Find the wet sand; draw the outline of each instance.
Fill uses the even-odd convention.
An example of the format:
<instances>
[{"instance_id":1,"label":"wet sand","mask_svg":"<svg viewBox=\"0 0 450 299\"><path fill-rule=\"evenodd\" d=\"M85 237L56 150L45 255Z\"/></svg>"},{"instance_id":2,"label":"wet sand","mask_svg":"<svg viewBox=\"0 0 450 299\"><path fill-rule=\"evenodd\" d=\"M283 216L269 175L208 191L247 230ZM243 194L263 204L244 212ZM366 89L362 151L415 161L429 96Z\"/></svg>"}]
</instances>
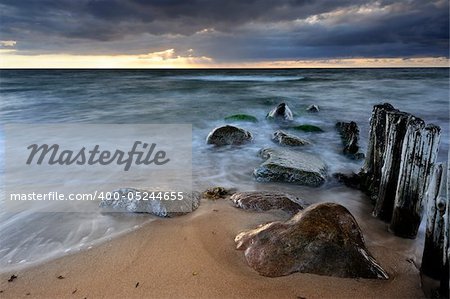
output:
<instances>
[{"instance_id":1,"label":"wet sand","mask_svg":"<svg viewBox=\"0 0 450 299\"><path fill-rule=\"evenodd\" d=\"M159 219L148 224L137 230L85 251L14 272L0 274L0 298L140 298L144 297L165 298L184 298L188 297L205 298L367 298L420 298L425 297L421 289L419 272L413 262L409 261L407 254L380 243L377 239L391 236L384 228L384 223L367 215L354 215L362 229L370 251L390 275L390 280L347 279L299 273L277 278L262 277L246 265L243 252L235 250L234 238L239 232L269 221L287 219L288 215L280 211L274 211L263 213L249 212L232 207L228 200L209 201L204 199L199 209L192 214L172 219ZM11 282L7 281L13 274L18 276Z\"/></svg>"}]
</instances>

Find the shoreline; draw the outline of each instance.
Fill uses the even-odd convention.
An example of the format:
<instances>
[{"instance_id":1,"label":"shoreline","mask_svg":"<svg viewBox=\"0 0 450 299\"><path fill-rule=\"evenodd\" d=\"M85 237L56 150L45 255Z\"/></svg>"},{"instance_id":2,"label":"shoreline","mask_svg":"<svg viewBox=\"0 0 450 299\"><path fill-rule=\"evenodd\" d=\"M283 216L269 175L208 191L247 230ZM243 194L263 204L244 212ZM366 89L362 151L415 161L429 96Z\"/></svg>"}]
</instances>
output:
<instances>
[{"instance_id":1,"label":"shoreline","mask_svg":"<svg viewBox=\"0 0 450 299\"><path fill-rule=\"evenodd\" d=\"M157 219L130 232L122 234L88 249L14 271L10 271L0 274L0 286L1 296L5 298L14 298L31 296L41 298L55 297L62 298L75 296L84 298L103 297L189 297L212 298L262 297L266 298L281 297L295 298L364 297L399 297L420 298L425 296L421 288L420 275L413 261L409 261L408 250L399 252L379 243L379 233L389 235L382 222L363 212L355 214L354 207L349 207L362 229L368 249L389 273L390 279L385 281L377 280L340 278L298 273L276 278L262 277L247 265L243 252L235 249L234 237L240 232L266 222L289 219L289 215L281 211L255 212L246 211L233 207L228 200L211 201L203 199L198 210L190 214L175 218ZM9 277L14 274L18 276L14 281L8 282Z\"/></svg>"},{"instance_id":2,"label":"shoreline","mask_svg":"<svg viewBox=\"0 0 450 299\"><path fill-rule=\"evenodd\" d=\"M135 225L134 227L131 227L122 231L116 232L110 235L104 236L87 244L80 245L76 247L72 248L68 250L58 252L53 255L45 256L47 257L31 262L17 263L4 269L0 269L0 277L3 275L14 272L25 271L32 268L39 267L55 260L67 257L73 255L82 254L85 252L103 245L104 244L115 240L142 228L147 225L153 222L158 217L149 215L149 219L147 219L144 223Z\"/></svg>"}]
</instances>

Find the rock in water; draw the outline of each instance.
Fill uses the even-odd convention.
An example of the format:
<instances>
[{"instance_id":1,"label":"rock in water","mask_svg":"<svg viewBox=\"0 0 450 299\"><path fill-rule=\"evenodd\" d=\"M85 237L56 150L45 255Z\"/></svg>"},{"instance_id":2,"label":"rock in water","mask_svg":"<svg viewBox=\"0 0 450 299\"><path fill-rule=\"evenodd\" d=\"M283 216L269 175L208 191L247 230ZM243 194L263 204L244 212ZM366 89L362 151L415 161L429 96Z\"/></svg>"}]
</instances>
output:
<instances>
[{"instance_id":1,"label":"rock in water","mask_svg":"<svg viewBox=\"0 0 450 299\"><path fill-rule=\"evenodd\" d=\"M360 183L361 179L359 175L354 173L344 174L346 173L334 173L332 176L339 182L344 184L345 185L350 188L356 189L360 189Z\"/></svg>"},{"instance_id":2,"label":"rock in water","mask_svg":"<svg viewBox=\"0 0 450 299\"><path fill-rule=\"evenodd\" d=\"M207 144L213 144L217 146L232 145L239 145L247 143L252 141L253 137L251 133L241 128L229 125L216 128L212 131L211 131L207 137Z\"/></svg>"},{"instance_id":3,"label":"rock in water","mask_svg":"<svg viewBox=\"0 0 450 299\"><path fill-rule=\"evenodd\" d=\"M208 199L215 200L225 198L225 197L230 195L231 194L231 190L227 190L226 188L222 187L215 187L207 189L203 193L203 197L207 198Z\"/></svg>"},{"instance_id":4,"label":"rock in water","mask_svg":"<svg viewBox=\"0 0 450 299\"><path fill-rule=\"evenodd\" d=\"M279 149L267 148L260 151L260 156L267 160L255 169L253 173L257 181L266 182L272 181L296 183L297 184L315 187L322 185L325 181L327 173L325 164L321 159L314 155L307 153L285 149Z\"/></svg>"},{"instance_id":5,"label":"rock in water","mask_svg":"<svg viewBox=\"0 0 450 299\"><path fill-rule=\"evenodd\" d=\"M341 135L341 139L344 147L343 149L343 153L350 158L355 159L364 159L364 153L358 153L359 149L358 141L359 137L359 128L355 122L351 121L352 122L340 122L336 123L336 128L340 135Z\"/></svg>"},{"instance_id":6,"label":"rock in water","mask_svg":"<svg viewBox=\"0 0 450 299\"><path fill-rule=\"evenodd\" d=\"M111 192L111 196L107 199L101 201L99 206L102 208L109 208L116 211L122 212L147 213L162 217L172 217L187 214L197 209L200 204L200 192L183 192L183 199L165 200L163 195L161 199L153 199L149 196L152 193L157 196L159 191L142 190L131 188L122 188ZM172 192L160 192L163 193L169 194Z\"/></svg>"},{"instance_id":7,"label":"rock in water","mask_svg":"<svg viewBox=\"0 0 450 299\"><path fill-rule=\"evenodd\" d=\"M310 142L306 140L291 134L285 132L281 130L278 130L273 133L272 137L272 141L273 141L280 144L280 145L293 146L299 146L306 145L310 144Z\"/></svg>"},{"instance_id":8,"label":"rock in water","mask_svg":"<svg viewBox=\"0 0 450 299\"><path fill-rule=\"evenodd\" d=\"M361 231L355 219L345 207L332 203L324 203L311 206L295 215L289 220L285 222L274 222L262 225L257 228L236 235L235 241L239 250L245 250L245 258L250 266L263 276L276 277L298 272L339 277L354 278L369 278L388 279L388 275L366 249Z\"/></svg>"},{"instance_id":9,"label":"rock in water","mask_svg":"<svg viewBox=\"0 0 450 299\"><path fill-rule=\"evenodd\" d=\"M264 191L257 191L253 192L238 192L232 195L230 198L234 206L247 210L260 211L264 211L276 209L280 209L289 213L296 213L303 209L303 205L302 201L298 198L294 196L284 193L280 192Z\"/></svg>"},{"instance_id":10,"label":"rock in water","mask_svg":"<svg viewBox=\"0 0 450 299\"><path fill-rule=\"evenodd\" d=\"M291 110L288 106L288 105L284 103L280 103L279 105L267 114L266 118L271 118L277 120L288 121L292 121L293 119L293 114Z\"/></svg>"},{"instance_id":11,"label":"rock in water","mask_svg":"<svg viewBox=\"0 0 450 299\"><path fill-rule=\"evenodd\" d=\"M321 111L320 110L318 105L311 104L313 105L309 105L306 110L309 112L313 112L313 113Z\"/></svg>"}]
</instances>

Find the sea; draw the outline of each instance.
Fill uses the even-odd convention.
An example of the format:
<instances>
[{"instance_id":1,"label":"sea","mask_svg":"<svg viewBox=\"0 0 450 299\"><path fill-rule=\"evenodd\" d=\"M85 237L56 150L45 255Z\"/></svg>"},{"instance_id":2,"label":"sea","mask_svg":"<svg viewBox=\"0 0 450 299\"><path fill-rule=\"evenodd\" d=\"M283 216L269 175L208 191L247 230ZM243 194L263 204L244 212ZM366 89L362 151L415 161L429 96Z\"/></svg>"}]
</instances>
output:
<instances>
[{"instance_id":1,"label":"sea","mask_svg":"<svg viewBox=\"0 0 450 299\"><path fill-rule=\"evenodd\" d=\"M265 119L267 113L281 102L287 103L294 114L295 123L315 125L323 129L323 133L290 132L311 141L314 145L303 149L321 157L327 165L329 173L358 171L364 163L343 157L341 141L335 129L336 121L354 121L359 125L361 151L366 152L371 111L374 105L387 102L400 109L441 127L442 131L438 161L447 161L449 144L449 68L397 68L393 69L235 69L87 70L0 70L0 175L4 176L5 157L4 152L5 138L4 125L17 123L34 124L84 123L89 124L192 124L192 165L193 189L200 191L213 186L222 186L243 191L260 190L278 190L296 194L307 203L331 201L343 204L361 219L372 221L370 201L362 193L341 186L331 179L319 189L279 183L258 183L251 173L263 161L258 155L259 149L276 146L270 138L277 125ZM0 200L0 271L6 271L39 263L67 254L85 250L153 221L156 217L143 214L123 214L111 216L96 208L88 213L50 213L31 209L18 212L8 212L3 191ZM259 122L231 122L250 131L254 137L254 142L243 146L226 147L218 149L206 144L206 136L213 128L229 123L223 118L236 114L248 114L257 118ZM423 224L417 241L404 241L396 237L386 238L384 233L370 232L381 237L376 243L418 258L423 244ZM319 113L310 113L305 110L311 103L320 106Z\"/></svg>"}]
</instances>

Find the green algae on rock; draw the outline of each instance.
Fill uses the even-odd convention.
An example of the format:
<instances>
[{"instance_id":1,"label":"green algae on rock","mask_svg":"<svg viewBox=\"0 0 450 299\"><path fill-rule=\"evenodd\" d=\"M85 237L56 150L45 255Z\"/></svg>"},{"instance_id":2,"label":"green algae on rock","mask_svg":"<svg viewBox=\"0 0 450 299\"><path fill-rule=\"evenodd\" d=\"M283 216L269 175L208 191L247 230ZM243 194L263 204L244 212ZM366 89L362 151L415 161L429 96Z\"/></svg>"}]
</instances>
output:
<instances>
[{"instance_id":1,"label":"green algae on rock","mask_svg":"<svg viewBox=\"0 0 450 299\"><path fill-rule=\"evenodd\" d=\"M313 125L305 124L304 125L300 125L291 127L293 129L298 131L309 132L325 132L319 127Z\"/></svg>"},{"instance_id":2,"label":"green algae on rock","mask_svg":"<svg viewBox=\"0 0 450 299\"><path fill-rule=\"evenodd\" d=\"M224 120L230 122L235 121L248 122L257 123L258 121L259 120L255 117L251 115L245 114L234 114L236 115L231 115L224 118Z\"/></svg>"}]
</instances>

